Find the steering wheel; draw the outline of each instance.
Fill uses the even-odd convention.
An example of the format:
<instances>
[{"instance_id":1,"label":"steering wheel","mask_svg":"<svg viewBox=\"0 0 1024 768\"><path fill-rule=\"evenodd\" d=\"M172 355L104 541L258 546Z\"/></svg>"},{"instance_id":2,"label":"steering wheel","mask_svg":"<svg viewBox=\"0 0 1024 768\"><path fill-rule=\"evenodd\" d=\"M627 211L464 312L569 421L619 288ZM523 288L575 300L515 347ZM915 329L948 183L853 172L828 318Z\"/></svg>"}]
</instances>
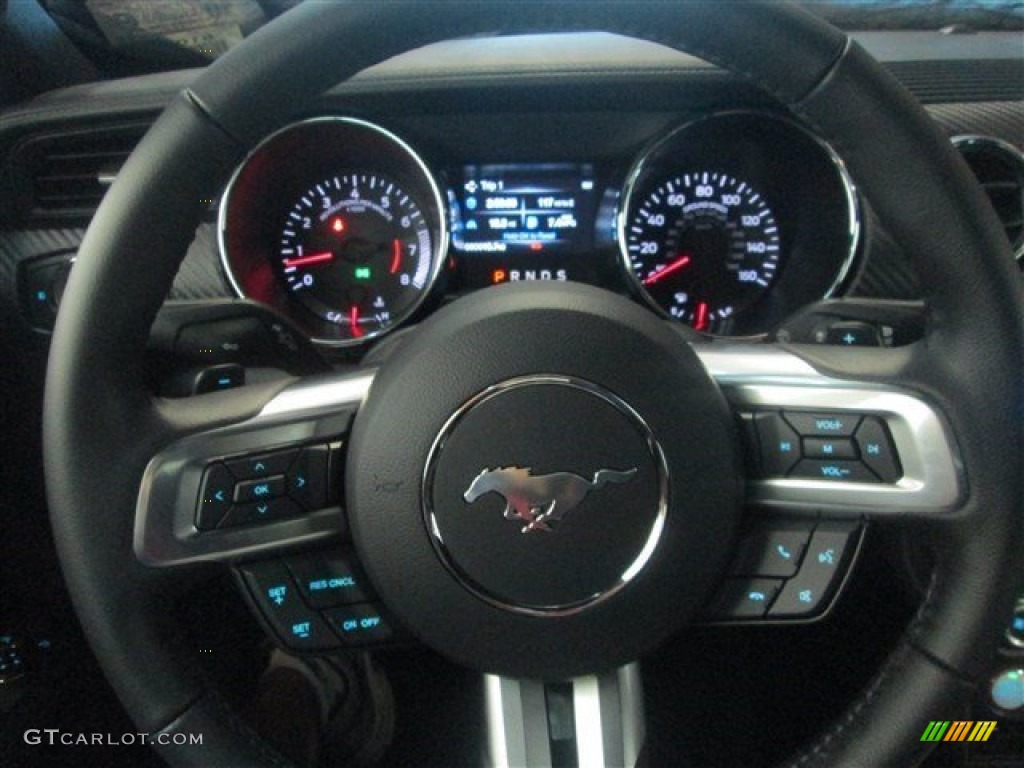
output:
<instances>
[{"instance_id":1,"label":"steering wheel","mask_svg":"<svg viewBox=\"0 0 1024 768\"><path fill-rule=\"evenodd\" d=\"M263 29L211 66L171 104L124 166L83 240L54 334L45 397L45 463L52 524L73 602L94 650L126 709L143 732L202 732L204 744L159 746L170 764L280 765L285 762L242 722L201 674L165 607L218 562L234 562L337 537L347 519L359 555L384 603L414 635L452 659L487 673L493 759L528 763L537 724L523 714L528 679L588 680L592 697L576 693L580 757L595 763L632 762L643 741L634 662L690 620L715 589L728 562L745 493L768 505L817 509L835 519L915 522L937 541L935 570L922 605L898 646L842 717L795 758L798 765L912 764L927 753L920 724L948 718L966 704L1009 613L1024 533L1022 443L1022 298L1008 247L991 210L948 141L915 101L847 36L798 8L774 3L480 2L398 3L303 4ZM918 269L929 307L925 339L906 348L862 350L734 343L699 344L625 299L587 286L513 286L484 290L435 313L383 366L170 401L153 396L144 383L143 354L151 327L208 200L249 150L326 87L394 54L457 35L597 29L644 38L692 53L756 82L835 148ZM890 428L905 474L894 483L754 482L743 468L734 413L803 407L880 418ZM194 528L195 498L209 460L340 435L347 444L345 507L236 530L204 532ZM464 515L480 447L498 443L562 466L588 465L624 474L607 485L608 498L631 498L629 505L594 502L593 523L524 536L517 522ZM518 421L546 431L540 441L505 427ZM473 559L474 547L503 561L491 568ZM579 578L525 578L570 570Z\"/></svg>"}]
</instances>

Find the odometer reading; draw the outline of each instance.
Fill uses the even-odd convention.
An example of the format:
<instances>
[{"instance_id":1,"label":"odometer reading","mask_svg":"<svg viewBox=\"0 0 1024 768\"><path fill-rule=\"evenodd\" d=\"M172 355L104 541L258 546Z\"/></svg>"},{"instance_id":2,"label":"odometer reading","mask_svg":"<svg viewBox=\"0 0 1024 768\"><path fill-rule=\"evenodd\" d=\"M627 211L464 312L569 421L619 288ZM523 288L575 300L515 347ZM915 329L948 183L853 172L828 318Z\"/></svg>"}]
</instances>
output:
<instances>
[{"instance_id":1,"label":"odometer reading","mask_svg":"<svg viewBox=\"0 0 1024 768\"><path fill-rule=\"evenodd\" d=\"M386 176L369 173L350 173L323 179L304 192L286 215L280 236L278 270L293 298L322 319L340 327L343 338L354 340L375 336L389 326L404 319L419 304L424 290L429 286L435 262L430 227L416 201Z\"/></svg>"},{"instance_id":2,"label":"odometer reading","mask_svg":"<svg viewBox=\"0 0 1024 768\"><path fill-rule=\"evenodd\" d=\"M639 197L629 199L621 237L634 278L651 302L672 317L703 331L711 331L756 302L772 283L780 263L780 239L775 217L760 193L744 181L722 172L683 173L642 191Z\"/></svg>"}]
</instances>

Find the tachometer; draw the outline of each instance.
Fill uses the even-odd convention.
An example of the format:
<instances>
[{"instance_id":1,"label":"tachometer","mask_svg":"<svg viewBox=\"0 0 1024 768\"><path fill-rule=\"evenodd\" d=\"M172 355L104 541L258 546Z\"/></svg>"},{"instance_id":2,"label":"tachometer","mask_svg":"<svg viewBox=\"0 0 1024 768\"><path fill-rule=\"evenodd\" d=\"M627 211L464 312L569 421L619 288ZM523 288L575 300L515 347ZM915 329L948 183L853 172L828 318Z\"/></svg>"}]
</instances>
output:
<instances>
[{"instance_id":1,"label":"tachometer","mask_svg":"<svg viewBox=\"0 0 1024 768\"><path fill-rule=\"evenodd\" d=\"M317 343L333 348L365 344L411 319L429 299L445 265L448 242L448 215L439 187L424 160L405 141L380 126L352 118L323 116L288 125L264 140L239 167L228 186L220 210L219 227L221 255L227 278L238 295L265 303L287 315Z\"/></svg>"},{"instance_id":2,"label":"tachometer","mask_svg":"<svg viewBox=\"0 0 1024 768\"><path fill-rule=\"evenodd\" d=\"M670 316L705 331L755 303L771 285L780 265L780 240L778 224L766 199L749 183L728 173L713 171L693 171L672 176L649 188L637 199L630 199L620 233L629 267L642 293L650 302Z\"/></svg>"},{"instance_id":3,"label":"tachometer","mask_svg":"<svg viewBox=\"0 0 1024 768\"><path fill-rule=\"evenodd\" d=\"M294 299L325 321L342 327L344 336L356 340L373 335L405 317L419 304L432 275L434 245L428 223L416 202L386 175L370 173L343 173L321 180L304 192L286 214L281 234L277 266Z\"/></svg>"}]
</instances>

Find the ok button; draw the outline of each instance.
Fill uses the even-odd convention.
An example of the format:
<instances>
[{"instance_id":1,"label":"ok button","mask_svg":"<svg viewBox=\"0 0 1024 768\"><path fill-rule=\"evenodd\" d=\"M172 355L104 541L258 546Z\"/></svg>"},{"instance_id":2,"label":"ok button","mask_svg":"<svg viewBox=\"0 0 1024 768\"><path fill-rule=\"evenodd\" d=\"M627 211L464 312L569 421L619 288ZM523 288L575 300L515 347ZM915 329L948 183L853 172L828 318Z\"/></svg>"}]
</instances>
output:
<instances>
[{"instance_id":1,"label":"ok button","mask_svg":"<svg viewBox=\"0 0 1024 768\"><path fill-rule=\"evenodd\" d=\"M235 487L234 494L234 500L239 503L256 502L279 497L286 494L286 480L284 475L275 476L255 479L238 483Z\"/></svg>"}]
</instances>

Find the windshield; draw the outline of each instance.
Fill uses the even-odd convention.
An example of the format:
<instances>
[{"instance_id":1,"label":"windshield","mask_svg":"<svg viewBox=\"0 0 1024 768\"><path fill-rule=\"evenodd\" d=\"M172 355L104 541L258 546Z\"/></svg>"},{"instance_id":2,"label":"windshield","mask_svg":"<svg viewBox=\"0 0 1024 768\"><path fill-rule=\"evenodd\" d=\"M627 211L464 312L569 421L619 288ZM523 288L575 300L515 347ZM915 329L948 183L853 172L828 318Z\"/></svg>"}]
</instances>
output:
<instances>
[{"instance_id":1,"label":"windshield","mask_svg":"<svg viewBox=\"0 0 1024 768\"><path fill-rule=\"evenodd\" d=\"M1019 0L804 0L801 4L846 30L903 29L935 30L954 25L961 25L966 29L984 30L989 29L1016 30L1024 29L1024 3Z\"/></svg>"},{"instance_id":2,"label":"windshield","mask_svg":"<svg viewBox=\"0 0 1024 768\"><path fill-rule=\"evenodd\" d=\"M218 57L268 21L297 4L299 0L165 0L41 0L44 6L61 28L107 77L200 66ZM1020 0L803 0L799 3L840 27L851 31L888 29L933 30L948 28L959 33L975 30L1024 30L1024 3Z\"/></svg>"}]
</instances>

